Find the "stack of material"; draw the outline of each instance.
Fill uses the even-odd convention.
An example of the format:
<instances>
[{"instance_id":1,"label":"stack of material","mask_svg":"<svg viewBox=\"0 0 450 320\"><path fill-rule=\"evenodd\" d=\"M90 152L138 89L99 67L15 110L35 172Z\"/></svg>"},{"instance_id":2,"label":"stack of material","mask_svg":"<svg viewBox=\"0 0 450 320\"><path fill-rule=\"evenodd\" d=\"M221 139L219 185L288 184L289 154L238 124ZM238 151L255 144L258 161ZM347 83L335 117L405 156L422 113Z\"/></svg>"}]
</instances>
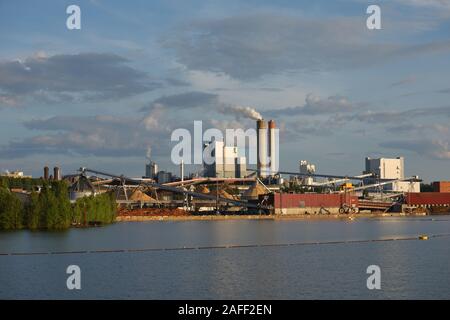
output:
<instances>
[{"instance_id":1,"label":"stack of material","mask_svg":"<svg viewBox=\"0 0 450 320\"><path fill-rule=\"evenodd\" d=\"M154 199L148 195L142 192L141 190L137 189L129 198L130 200L135 201L148 202L155 201L155 199Z\"/></svg>"},{"instance_id":2,"label":"stack of material","mask_svg":"<svg viewBox=\"0 0 450 320\"><path fill-rule=\"evenodd\" d=\"M210 192L210 191L207 187L203 185L200 185L196 187L196 192L207 194L211 193Z\"/></svg>"},{"instance_id":3,"label":"stack of material","mask_svg":"<svg viewBox=\"0 0 450 320\"><path fill-rule=\"evenodd\" d=\"M178 208L174 209L155 208L147 209L132 209L123 208L119 209L119 216L186 216L190 213L186 211Z\"/></svg>"},{"instance_id":4,"label":"stack of material","mask_svg":"<svg viewBox=\"0 0 450 320\"><path fill-rule=\"evenodd\" d=\"M230 194L224 190L220 189L219 190L219 197L223 198L230 199L234 200L235 198ZM210 192L210 194L216 196L217 194L218 193L214 190L215 191Z\"/></svg>"},{"instance_id":5,"label":"stack of material","mask_svg":"<svg viewBox=\"0 0 450 320\"><path fill-rule=\"evenodd\" d=\"M258 199L259 195L263 195L269 193L267 189L263 186L257 182L256 182L247 190L246 190L243 196L245 199L249 199L254 200Z\"/></svg>"}]
</instances>

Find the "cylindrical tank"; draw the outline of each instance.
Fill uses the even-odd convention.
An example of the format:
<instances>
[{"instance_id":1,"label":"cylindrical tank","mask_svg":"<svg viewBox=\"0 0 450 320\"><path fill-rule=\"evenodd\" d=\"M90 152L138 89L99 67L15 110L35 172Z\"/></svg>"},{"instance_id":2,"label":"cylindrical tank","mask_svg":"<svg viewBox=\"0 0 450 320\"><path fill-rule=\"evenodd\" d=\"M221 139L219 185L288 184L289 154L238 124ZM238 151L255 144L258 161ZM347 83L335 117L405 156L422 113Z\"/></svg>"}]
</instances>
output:
<instances>
[{"instance_id":1,"label":"cylindrical tank","mask_svg":"<svg viewBox=\"0 0 450 320\"><path fill-rule=\"evenodd\" d=\"M267 152L267 139L268 135L267 130L267 122L262 119L257 120L257 149L258 147L257 154L257 164L258 176L263 178L267 177L268 173Z\"/></svg>"},{"instance_id":2,"label":"cylindrical tank","mask_svg":"<svg viewBox=\"0 0 450 320\"><path fill-rule=\"evenodd\" d=\"M274 120L270 120L268 123L269 129L269 147L270 167L270 174L271 176L275 175L278 171L278 166L277 162L278 158L277 153L278 151L276 147L276 133L275 135L276 129L276 125Z\"/></svg>"},{"instance_id":3,"label":"cylindrical tank","mask_svg":"<svg viewBox=\"0 0 450 320\"><path fill-rule=\"evenodd\" d=\"M46 165L44 168L44 180L49 180L49 169Z\"/></svg>"},{"instance_id":4,"label":"cylindrical tank","mask_svg":"<svg viewBox=\"0 0 450 320\"><path fill-rule=\"evenodd\" d=\"M61 175L60 168L58 167L54 167L54 172L53 176L54 180L58 181L61 180Z\"/></svg>"}]
</instances>

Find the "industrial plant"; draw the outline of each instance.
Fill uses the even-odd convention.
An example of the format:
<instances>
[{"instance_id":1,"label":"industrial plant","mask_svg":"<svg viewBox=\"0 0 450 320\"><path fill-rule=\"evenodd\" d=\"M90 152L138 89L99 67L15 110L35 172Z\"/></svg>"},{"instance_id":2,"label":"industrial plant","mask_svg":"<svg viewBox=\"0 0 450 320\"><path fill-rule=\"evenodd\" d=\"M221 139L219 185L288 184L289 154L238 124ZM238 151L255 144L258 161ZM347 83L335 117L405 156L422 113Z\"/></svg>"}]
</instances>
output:
<instances>
[{"instance_id":1,"label":"industrial plant","mask_svg":"<svg viewBox=\"0 0 450 320\"><path fill-rule=\"evenodd\" d=\"M49 167L43 168L43 180L65 180L69 183L70 199L73 202L82 197L93 196L107 192L113 192L121 213L128 216L163 215L263 215L284 216L303 215L396 214L416 214L420 215L446 213L450 212L450 182L442 181L434 182L430 190L421 190L421 179L417 176L405 176L405 161L404 157L388 158L365 158L365 167L363 172L352 176L328 174L322 173L316 165L308 160L299 160L297 172L281 171L278 162L278 141L275 137L276 123L272 120L257 119L256 123L257 141L257 159L256 168L249 168L246 156L240 155L237 146L230 146L221 141L215 140L204 143L203 150L210 149L214 162L204 163L202 172L186 176L184 162L180 164L178 174L159 169L158 163L150 159L145 166L145 174L141 177L135 178L88 168L80 168L77 173L63 176L59 167L55 167L51 176ZM9 173L19 177L19 172Z\"/></svg>"}]
</instances>

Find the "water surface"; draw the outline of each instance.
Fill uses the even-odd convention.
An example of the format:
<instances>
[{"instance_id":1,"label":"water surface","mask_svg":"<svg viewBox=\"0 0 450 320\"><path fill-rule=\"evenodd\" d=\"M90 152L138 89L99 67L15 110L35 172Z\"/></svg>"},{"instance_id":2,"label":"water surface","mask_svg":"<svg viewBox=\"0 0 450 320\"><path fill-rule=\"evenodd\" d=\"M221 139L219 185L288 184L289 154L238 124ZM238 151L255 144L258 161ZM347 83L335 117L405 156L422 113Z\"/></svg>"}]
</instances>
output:
<instances>
[{"instance_id":1,"label":"water surface","mask_svg":"<svg viewBox=\"0 0 450 320\"><path fill-rule=\"evenodd\" d=\"M346 241L417 237L421 234L436 235L450 234L450 216L433 217L311 221L295 220L158 221L146 222L125 222L99 228L73 229L62 232L31 232L26 230L13 232L0 232L0 252L8 255L0 255L0 298L15 299L78 298L161 299L336 299L399 298L450 299L450 236L432 238L428 241L406 240L375 242L350 242ZM82 273L82 290L71 291L66 288L66 267L72 264L80 266ZM373 264L380 266L382 274L382 290L368 290L366 286L366 267ZM97 250L127 250L131 249L157 249L149 251L92 253ZM230 245L260 245L260 247L226 248L203 248ZM196 250L158 250L184 247L203 247ZM47 254L46 253L82 251L87 253ZM35 255L11 255L13 253L44 253ZM298 244L289 246L263 246L277 244ZM320 244L297 245L312 242Z\"/></svg>"}]
</instances>

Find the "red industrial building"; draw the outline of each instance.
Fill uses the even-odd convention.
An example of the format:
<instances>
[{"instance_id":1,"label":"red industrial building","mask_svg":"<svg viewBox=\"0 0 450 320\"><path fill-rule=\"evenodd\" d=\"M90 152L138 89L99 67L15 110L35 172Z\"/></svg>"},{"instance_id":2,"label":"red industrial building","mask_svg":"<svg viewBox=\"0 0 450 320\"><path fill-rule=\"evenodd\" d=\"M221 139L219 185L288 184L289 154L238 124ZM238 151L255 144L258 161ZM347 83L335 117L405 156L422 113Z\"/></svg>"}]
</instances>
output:
<instances>
[{"instance_id":1,"label":"red industrial building","mask_svg":"<svg viewBox=\"0 0 450 320\"><path fill-rule=\"evenodd\" d=\"M405 197L405 201L407 205L414 206L421 206L425 207L434 206L450 206L450 193L440 192L423 192L419 193L406 193Z\"/></svg>"},{"instance_id":2,"label":"red industrial building","mask_svg":"<svg viewBox=\"0 0 450 320\"><path fill-rule=\"evenodd\" d=\"M390 209L395 209L394 202L386 202L363 200L359 200L355 194L351 193L338 193L330 194L310 193L300 194L278 193L273 193L269 195L267 200L269 205L273 206L275 214L319 214L327 213L331 214L355 212L359 210L386 211ZM445 193L441 192L423 192L419 193L405 193L404 200L404 204L408 207L414 207L429 208L431 212L437 211L447 212L450 208L450 192ZM266 196L259 196L261 201ZM402 210L399 206L397 210Z\"/></svg>"},{"instance_id":3,"label":"red industrial building","mask_svg":"<svg viewBox=\"0 0 450 320\"><path fill-rule=\"evenodd\" d=\"M358 197L350 193L332 194L307 193L303 194L274 193L269 196L269 203L273 205L276 214L304 214L308 213L312 214L323 213L339 213L340 208L358 208Z\"/></svg>"}]
</instances>

